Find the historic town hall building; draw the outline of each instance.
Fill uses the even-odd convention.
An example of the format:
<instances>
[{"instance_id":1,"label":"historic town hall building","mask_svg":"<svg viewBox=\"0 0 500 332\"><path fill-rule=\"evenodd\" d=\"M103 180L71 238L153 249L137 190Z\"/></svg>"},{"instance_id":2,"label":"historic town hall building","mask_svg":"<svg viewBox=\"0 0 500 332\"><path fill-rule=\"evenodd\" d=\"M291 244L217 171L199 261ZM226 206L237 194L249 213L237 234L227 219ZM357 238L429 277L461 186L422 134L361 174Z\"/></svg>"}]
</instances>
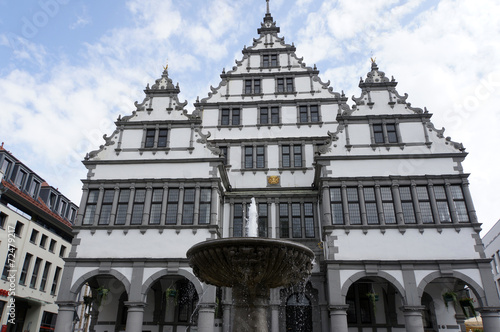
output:
<instances>
[{"instance_id":1,"label":"historic town hall building","mask_svg":"<svg viewBox=\"0 0 500 332\"><path fill-rule=\"evenodd\" d=\"M318 68L307 66L295 53L295 46L285 43L268 9L253 45L242 50L243 56L230 71L222 71L220 83L191 107L178 99L179 85L174 85L166 69L155 83L146 87L144 100L128 115L118 118L115 130L98 150L90 152L83 162L88 170L76 223L75 238L63 272L56 331L72 331L78 297L84 284L92 288L94 296L85 299L91 331L163 332L170 331L238 331L238 326L231 326L232 301L230 289L219 289L199 282L186 260L186 251L196 243L210 239L245 236L246 215L252 197L256 199L259 216L259 236L292 240L310 246L317 258L311 278L300 287L272 290L269 307L269 331L371 331L386 332L460 331L467 316L481 313L486 332L500 332L500 305L491 270L479 236L480 230L462 163L467 154L463 146L442 135L444 131L433 124L428 110L410 106L407 94L398 93L396 79L387 77L373 61L359 84L361 91L351 104L343 93L336 92L320 78Z\"/></svg>"}]
</instances>

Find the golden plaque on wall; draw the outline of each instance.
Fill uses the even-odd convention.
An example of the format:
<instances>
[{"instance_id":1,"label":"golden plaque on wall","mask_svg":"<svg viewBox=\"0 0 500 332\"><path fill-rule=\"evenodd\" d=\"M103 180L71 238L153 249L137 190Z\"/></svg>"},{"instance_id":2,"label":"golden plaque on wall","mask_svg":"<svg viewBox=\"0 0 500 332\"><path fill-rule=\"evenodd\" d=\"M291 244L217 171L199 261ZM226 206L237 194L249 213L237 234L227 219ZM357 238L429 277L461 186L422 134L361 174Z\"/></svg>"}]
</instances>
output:
<instances>
[{"instance_id":1,"label":"golden plaque on wall","mask_svg":"<svg viewBox=\"0 0 500 332\"><path fill-rule=\"evenodd\" d=\"M267 178L268 184L272 185L276 185L279 184L280 180L280 177L278 176L268 176Z\"/></svg>"}]
</instances>

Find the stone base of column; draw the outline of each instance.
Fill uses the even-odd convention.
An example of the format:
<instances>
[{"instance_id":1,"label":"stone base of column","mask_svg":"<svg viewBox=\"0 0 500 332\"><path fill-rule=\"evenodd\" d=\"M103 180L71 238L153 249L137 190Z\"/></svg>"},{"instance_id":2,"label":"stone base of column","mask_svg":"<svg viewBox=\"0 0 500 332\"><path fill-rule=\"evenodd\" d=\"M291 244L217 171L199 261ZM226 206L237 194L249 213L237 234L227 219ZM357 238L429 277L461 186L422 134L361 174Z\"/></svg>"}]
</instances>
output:
<instances>
[{"instance_id":1,"label":"stone base of column","mask_svg":"<svg viewBox=\"0 0 500 332\"><path fill-rule=\"evenodd\" d=\"M347 315L347 310L349 307L349 305L331 305L328 307L330 316L330 331L341 332L348 332Z\"/></svg>"},{"instance_id":2,"label":"stone base of column","mask_svg":"<svg viewBox=\"0 0 500 332\"><path fill-rule=\"evenodd\" d=\"M75 309L77 308L80 303L72 301L56 301L55 303L59 306L59 308L55 328L55 332L69 332L73 331Z\"/></svg>"},{"instance_id":3,"label":"stone base of column","mask_svg":"<svg viewBox=\"0 0 500 332\"><path fill-rule=\"evenodd\" d=\"M404 306L400 308L404 312L405 320L405 326L406 332L424 332L424 329L422 315L423 310L425 310L425 306Z\"/></svg>"},{"instance_id":4,"label":"stone base of column","mask_svg":"<svg viewBox=\"0 0 500 332\"><path fill-rule=\"evenodd\" d=\"M146 304L142 302L124 302L124 305L128 307L127 313L126 328L126 332L135 332L142 331L143 320L144 308Z\"/></svg>"},{"instance_id":5,"label":"stone base of column","mask_svg":"<svg viewBox=\"0 0 500 332\"><path fill-rule=\"evenodd\" d=\"M214 328L215 320L215 304L210 304L204 303L199 305L198 318L198 322L197 326L198 328L198 332L213 332Z\"/></svg>"},{"instance_id":6,"label":"stone base of column","mask_svg":"<svg viewBox=\"0 0 500 332\"><path fill-rule=\"evenodd\" d=\"M483 331L486 332L496 332L500 331L500 307L482 307L484 308L479 308L478 310L481 314L481 316L483 324Z\"/></svg>"}]
</instances>

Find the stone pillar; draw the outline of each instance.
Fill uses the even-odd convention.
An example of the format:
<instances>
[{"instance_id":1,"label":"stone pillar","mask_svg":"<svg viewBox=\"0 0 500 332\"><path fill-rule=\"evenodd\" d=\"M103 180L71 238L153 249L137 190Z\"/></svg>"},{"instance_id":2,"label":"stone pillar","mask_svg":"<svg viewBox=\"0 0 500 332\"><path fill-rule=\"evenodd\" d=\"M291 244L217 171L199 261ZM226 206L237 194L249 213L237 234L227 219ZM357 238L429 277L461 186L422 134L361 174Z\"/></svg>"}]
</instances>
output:
<instances>
[{"instance_id":1,"label":"stone pillar","mask_svg":"<svg viewBox=\"0 0 500 332\"><path fill-rule=\"evenodd\" d=\"M215 323L215 304L203 303L199 304L198 321L198 332L213 332Z\"/></svg>"},{"instance_id":2,"label":"stone pillar","mask_svg":"<svg viewBox=\"0 0 500 332\"><path fill-rule=\"evenodd\" d=\"M423 324L422 313L426 306L404 306L400 308L404 312L405 320L405 328L406 332L424 332L424 328Z\"/></svg>"},{"instance_id":3,"label":"stone pillar","mask_svg":"<svg viewBox=\"0 0 500 332\"><path fill-rule=\"evenodd\" d=\"M142 331L143 320L144 308L146 304L142 302L124 302L124 304L128 309L127 313L126 328L126 332L138 332Z\"/></svg>"},{"instance_id":4,"label":"stone pillar","mask_svg":"<svg viewBox=\"0 0 500 332\"><path fill-rule=\"evenodd\" d=\"M232 289L230 288L224 288L223 291L224 289L223 295L224 293L223 302L223 332L231 332L232 328L231 324L232 298Z\"/></svg>"},{"instance_id":5,"label":"stone pillar","mask_svg":"<svg viewBox=\"0 0 500 332\"><path fill-rule=\"evenodd\" d=\"M233 299L234 316L233 321L233 332L251 332L255 331L264 332L268 332L267 310L269 303L269 289L259 287L260 285L253 287L246 288L238 285L233 287L232 291Z\"/></svg>"},{"instance_id":6,"label":"stone pillar","mask_svg":"<svg viewBox=\"0 0 500 332\"><path fill-rule=\"evenodd\" d=\"M55 332L69 332L73 331L74 315L75 310L79 303L72 301L56 301L56 303L59 307L55 328Z\"/></svg>"},{"instance_id":7,"label":"stone pillar","mask_svg":"<svg viewBox=\"0 0 500 332\"><path fill-rule=\"evenodd\" d=\"M482 307L484 308L479 308L479 310L481 314L483 325L483 331L486 332L496 332L500 331L500 307Z\"/></svg>"},{"instance_id":8,"label":"stone pillar","mask_svg":"<svg viewBox=\"0 0 500 332\"><path fill-rule=\"evenodd\" d=\"M455 316L457 324L459 325L460 329L461 332L467 332L465 326L465 322L466 318L465 315L461 314L456 314Z\"/></svg>"},{"instance_id":9,"label":"stone pillar","mask_svg":"<svg viewBox=\"0 0 500 332\"><path fill-rule=\"evenodd\" d=\"M279 332L279 318L280 298L280 288L275 288L270 290L270 298L271 320L271 327L270 331L273 332Z\"/></svg>"},{"instance_id":10,"label":"stone pillar","mask_svg":"<svg viewBox=\"0 0 500 332\"><path fill-rule=\"evenodd\" d=\"M329 306L330 318L330 331L339 332L348 332L347 315L347 310L349 306L347 305L331 305Z\"/></svg>"}]
</instances>

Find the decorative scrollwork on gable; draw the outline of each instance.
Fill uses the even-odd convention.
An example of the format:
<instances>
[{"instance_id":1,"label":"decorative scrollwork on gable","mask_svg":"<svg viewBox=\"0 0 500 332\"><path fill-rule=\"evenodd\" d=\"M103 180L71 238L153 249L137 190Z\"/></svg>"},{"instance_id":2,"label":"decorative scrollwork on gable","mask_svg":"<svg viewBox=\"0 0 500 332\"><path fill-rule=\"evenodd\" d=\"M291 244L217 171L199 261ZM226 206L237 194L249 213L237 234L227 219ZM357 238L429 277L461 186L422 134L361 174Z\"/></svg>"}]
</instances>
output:
<instances>
[{"instance_id":1,"label":"decorative scrollwork on gable","mask_svg":"<svg viewBox=\"0 0 500 332\"><path fill-rule=\"evenodd\" d=\"M217 146L212 143L208 141L208 138L212 136L211 135L210 131L207 132L207 134L203 134L201 130L201 129L198 128L194 130L201 136L197 139L197 143L205 144L208 150L209 149L214 155L218 156L222 156L222 151Z\"/></svg>"},{"instance_id":2,"label":"decorative scrollwork on gable","mask_svg":"<svg viewBox=\"0 0 500 332\"><path fill-rule=\"evenodd\" d=\"M135 107L136 107L136 111L144 111L146 106L145 105L150 99L150 97L148 96L146 96L143 101L143 102L139 104L136 100L134 103Z\"/></svg>"},{"instance_id":3,"label":"decorative scrollwork on gable","mask_svg":"<svg viewBox=\"0 0 500 332\"><path fill-rule=\"evenodd\" d=\"M85 158L83 159L88 160L95 157L98 153L104 150L105 146L115 145L115 141L112 140L113 137L119 133L119 128L116 128L114 132L109 136L108 137L105 133L103 136L104 141L105 139L105 143L104 145L100 145L98 150L94 150L86 154Z\"/></svg>"},{"instance_id":4,"label":"decorative scrollwork on gable","mask_svg":"<svg viewBox=\"0 0 500 332\"><path fill-rule=\"evenodd\" d=\"M331 146L333 142L338 140L339 139L338 134L343 132L345 126L341 124L339 124L336 131L332 133L333 132L328 131L327 133L329 137L326 141L325 144L318 146L317 150L318 154L325 154L331 151Z\"/></svg>"}]
</instances>

